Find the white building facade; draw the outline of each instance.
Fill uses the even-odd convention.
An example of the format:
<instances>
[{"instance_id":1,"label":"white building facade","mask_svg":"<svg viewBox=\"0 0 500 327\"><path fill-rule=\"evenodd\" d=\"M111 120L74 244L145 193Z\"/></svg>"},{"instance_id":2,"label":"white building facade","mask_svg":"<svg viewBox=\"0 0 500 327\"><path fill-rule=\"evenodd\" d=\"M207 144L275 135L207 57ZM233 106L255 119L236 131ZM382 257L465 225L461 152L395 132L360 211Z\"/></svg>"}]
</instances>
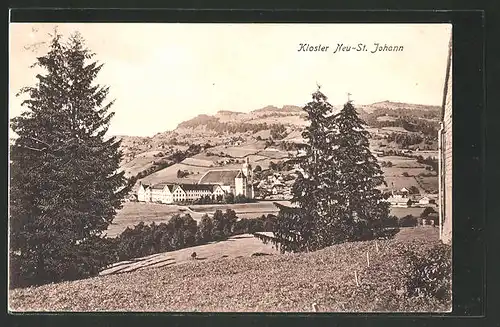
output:
<instances>
[{"instance_id":1,"label":"white building facade","mask_svg":"<svg viewBox=\"0 0 500 327\"><path fill-rule=\"evenodd\" d=\"M219 199L229 193L231 193L236 196L242 195L248 198L254 198L254 191L252 173L252 168L247 157L247 159L240 170L211 170L203 175L197 184L181 184L161 183L153 185L149 185L140 183L137 193L137 199L141 202L174 203L190 201L194 201L203 197L209 197L213 200Z\"/></svg>"}]
</instances>

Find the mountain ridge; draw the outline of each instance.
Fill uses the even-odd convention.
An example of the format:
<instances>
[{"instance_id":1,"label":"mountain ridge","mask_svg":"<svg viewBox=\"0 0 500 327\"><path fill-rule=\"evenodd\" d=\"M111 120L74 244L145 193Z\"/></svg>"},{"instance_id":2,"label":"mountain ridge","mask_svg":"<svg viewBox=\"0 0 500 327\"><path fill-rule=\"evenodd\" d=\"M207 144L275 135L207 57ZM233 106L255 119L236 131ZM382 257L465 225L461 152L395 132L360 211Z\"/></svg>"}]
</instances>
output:
<instances>
[{"instance_id":1,"label":"mountain ridge","mask_svg":"<svg viewBox=\"0 0 500 327\"><path fill-rule=\"evenodd\" d=\"M173 154L177 151L184 151L191 145L227 147L232 147L249 142L261 141L263 143L273 135L273 139L278 142L282 140L288 142L295 142L306 125L307 127L306 113L301 107L294 105L285 105L281 107L269 105L246 113L227 110L220 110L215 115L199 114L192 118L179 123L176 129L158 133L150 137L120 135L123 144L121 148L124 155L121 167L126 170L132 175L165 161L168 156ZM387 101L382 101L367 105L355 105L359 115L369 126L377 128L395 126L393 131L406 132L401 126L401 120L422 122L434 125L438 122L439 118L440 107ZM335 113L342 109L342 105L332 105Z\"/></svg>"}]
</instances>

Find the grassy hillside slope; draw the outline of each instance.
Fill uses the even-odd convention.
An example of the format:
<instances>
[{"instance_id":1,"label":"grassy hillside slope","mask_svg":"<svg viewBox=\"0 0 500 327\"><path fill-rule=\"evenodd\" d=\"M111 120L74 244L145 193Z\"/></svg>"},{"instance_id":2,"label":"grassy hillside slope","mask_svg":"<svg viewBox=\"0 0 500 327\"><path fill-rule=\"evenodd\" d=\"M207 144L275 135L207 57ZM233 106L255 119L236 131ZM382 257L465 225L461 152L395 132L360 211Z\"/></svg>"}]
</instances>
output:
<instances>
[{"instance_id":1,"label":"grassy hillside slope","mask_svg":"<svg viewBox=\"0 0 500 327\"><path fill-rule=\"evenodd\" d=\"M220 252L220 258L212 261L196 260L187 260L185 264L140 270L133 272L23 289L11 290L9 296L11 310L18 311L221 311L266 312L310 312L312 303L318 303L319 311L340 312L410 311L447 311L451 306L428 298L405 297L402 287L403 281L398 273L405 260L401 249L406 246L425 251L438 242L437 229L429 227L403 229L393 240L377 241L380 252L376 252L375 241L347 243L334 246L312 253L222 258L224 252ZM366 252L371 254L370 267L366 263ZM354 270L359 278L360 286L355 285Z\"/></svg>"}]
</instances>

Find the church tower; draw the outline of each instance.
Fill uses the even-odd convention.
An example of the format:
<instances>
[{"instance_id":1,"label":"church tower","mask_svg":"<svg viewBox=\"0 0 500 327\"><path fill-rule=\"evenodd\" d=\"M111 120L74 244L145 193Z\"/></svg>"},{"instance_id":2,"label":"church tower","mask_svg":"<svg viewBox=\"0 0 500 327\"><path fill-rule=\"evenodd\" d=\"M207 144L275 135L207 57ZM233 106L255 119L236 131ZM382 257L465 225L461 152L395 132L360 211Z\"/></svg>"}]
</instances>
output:
<instances>
[{"instance_id":1,"label":"church tower","mask_svg":"<svg viewBox=\"0 0 500 327\"><path fill-rule=\"evenodd\" d=\"M247 157L244 164L243 163L242 171L246 179L245 192L245 196L249 198L253 198L254 196L253 181L253 177L252 166L250 165L249 158Z\"/></svg>"},{"instance_id":2,"label":"church tower","mask_svg":"<svg viewBox=\"0 0 500 327\"><path fill-rule=\"evenodd\" d=\"M249 182L251 182L252 178L252 168L249 162L249 158L247 157L244 164L242 169L243 173Z\"/></svg>"}]
</instances>

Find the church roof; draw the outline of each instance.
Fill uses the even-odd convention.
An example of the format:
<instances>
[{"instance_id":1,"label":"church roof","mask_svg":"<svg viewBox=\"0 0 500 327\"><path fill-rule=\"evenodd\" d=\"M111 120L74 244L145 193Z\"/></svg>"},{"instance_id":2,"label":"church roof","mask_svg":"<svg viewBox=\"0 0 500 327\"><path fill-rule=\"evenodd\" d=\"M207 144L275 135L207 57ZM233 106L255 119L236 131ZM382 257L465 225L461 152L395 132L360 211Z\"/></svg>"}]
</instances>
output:
<instances>
[{"instance_id":1,"label":"church roof","mask_svg":"<svg viewBox=\"0 0 500 327\"><path fill-rule=\"evenodd\" d=\"M181 184L182 189L186 191L199 190L203 190L213 192L214 188L215 190L215 185L211 184Z\"/></svg>"},{"instance_id":2,"label":"church roof","mask_svg":"<svg viewBox=\"0 0 500 327\"><path fill-rule=\"evenodd\" d=\"M159 183L161 184L156 184L152 186L151 185L151 189L164 189L165 186L168 186L170 191L172 191L173 185L171 184L163 183Z\"/></svg>"},{"instance_id":3,"label":"church roof","mask_svg":"<svg viewBox=\"0 0 500 327\"><path fill-rule=\"evenodd\" d=\"M400 197L394 197L392 196L388 198L387 201L391 203L407 203L409 199L408 198Z\"/></svg>"},{"instance_id":4,"label":"church roof","mask_svg":"<svg viewBox=\"0 0 500 327\"><path fill-rule=\"evenodd\" d=\"M198 183L201 184L214 184L234 186L235 184L235 179L242 170L210 170L201 177Z\"/></svg>"}]
</instances>

